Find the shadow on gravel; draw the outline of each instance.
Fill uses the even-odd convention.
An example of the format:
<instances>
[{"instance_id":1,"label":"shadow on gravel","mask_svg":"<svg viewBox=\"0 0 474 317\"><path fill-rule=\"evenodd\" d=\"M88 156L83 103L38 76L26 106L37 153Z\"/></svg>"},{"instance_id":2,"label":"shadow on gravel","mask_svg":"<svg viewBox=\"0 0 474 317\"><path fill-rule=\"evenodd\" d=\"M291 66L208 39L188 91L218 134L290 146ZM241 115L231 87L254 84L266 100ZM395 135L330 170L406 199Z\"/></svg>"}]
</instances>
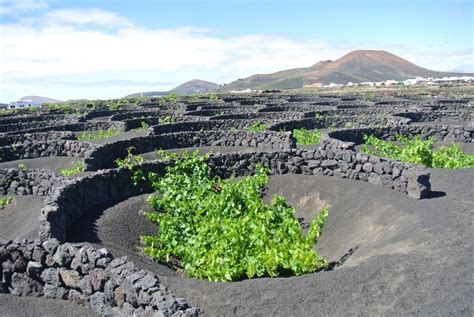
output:
<instances>
[{"instance_id":1,"label":"shadow on gravel","mask_svg":"<svg viewBox=\"0 0 474 317\"><path fill-rule=\"evenodd\" d=\"M352 256L359 247L360 246L355 246L357 247L352 248L337 261L330 262L326 268L311 273L303 274L306 275L313 274L318 272L325 271L332 271L337 268L341 266L347 261L350 256ZM295 277L295 274L290 270L280 270L278 276L274 278L284 278ZM232 281L232 283L237 282L249 280L249 279L245 277L242 277ZM251 280L256 280L262 278L268 278L271 276L265 275L264 276L256 277L252 277ZM177 268L169 265L170 268L175 269Z\"/></svg>"},{"instance_id":2,"label":"shadow on gravel","mask_svg":"<svg viewBox=\"0 0 474 317\"><path fill-rule=\"evenodd\" d=\"M426 199L436 198L445 197L447 195L446 192L440 191L431 191L430 194L426 195L428 196L424 198Z\"/></svg>"},{"instance_id":3,"label":"shadow on gravel","mask_svg":"<svg viewBox=\"0 0 474 317\"><path fill-rule=\"evenodd\" d=\"M343 255L339 261L334 261L329 263L327 268L324 270L328 271L331 271L338 267L342 266L348 259L351 255L352 256L359 247L360 246L356 246L356 247L349 249L349 251L345 254Z\"/></svg>"},{"instance_id":4,"label":"shadow on gravel","mask_svg":"<svg viewBox=\"0 0 474 317\"><path fill-rule=\"evenodd\" d=\"M105 210L114 204L97 206L92 210L86 211L82 217L74 224L67 230L66 237L66 241L71 242L87 242L99 244L102 242L98 235L98 228L97 221L103 214Z\"/></svg>"}]
</instances>

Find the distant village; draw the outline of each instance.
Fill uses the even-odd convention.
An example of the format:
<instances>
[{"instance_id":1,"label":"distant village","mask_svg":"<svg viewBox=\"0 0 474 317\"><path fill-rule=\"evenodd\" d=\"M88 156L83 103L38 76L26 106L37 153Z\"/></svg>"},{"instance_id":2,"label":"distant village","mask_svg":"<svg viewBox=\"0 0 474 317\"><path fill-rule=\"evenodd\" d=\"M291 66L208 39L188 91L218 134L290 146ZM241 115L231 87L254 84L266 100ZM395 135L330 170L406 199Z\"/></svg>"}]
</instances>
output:
<instances>
[{"instance_id":1,"label":"distant village","mask_svg":"<svg viewBox=\"0 0 474 317\"><path fill-rule=\"evenodd\" d=\"M391 80L382 81L376 82L366 82L356 83L350 82L345 84L329 83L331 84L316 83L308 85L304 85L303 88L336 88L365 86L366 87L398 86L429 86L451 84L463 84L470 83L474 82L474 76L456 76L454 77L433 78L431 77L429 78L417 77L413 79L408 79L403 81ZM231 91L231 93L244 93L255 92L259 90L248 89L236 91L236 90Z\"/></svg>"},{"instance_id":2,"label":"distant village","mask_svg":"<svg viewBox=\"0 0 474 317\"><path fill-rule=\"evenodd\" d=\"M0 109L20 109L34 107L41 107L41 103L31 100L22 100L18 101L11 102L8 104L0 104Z\"/></svg>"},{"instance_id":3,"label":"distant village","mask_svg":"<svg viewBox=\"0 0 474 317\"><path fill-rule=\"evenodd\" d=\"M429 78L417 77L413 79L408 79L403 81L391 80L382 81L376 82L366 82L356 83L350 82L346 84L341 84L333 83L327 84L317 83L310 85L305 85L304 88L331 88L348 87L365 86L370 87L393 86L397 85L412 86L418 85L425 86L429 86L445 84L465 83L469 83L474 82L474 76L455 76L457 77Z\"/></svg>"},{"instance_id":4,"label":"distant village","mask_svg":"<svg viewBox=\"0 0 474 317\"><path fill-rule=\"evenodd\" d=\"M331 88L354 87L360 86L371 87L394 86L428 86L448 84L457 84L470 83L474 82L474 76L460 76L456 77L430 78L417 77L413 79L409 79L402 81L390 80L375 82L366 82L356 83L350 82L346 84L342 84L332 83L328 84L316 83L310 85L306 85L302 88ZM35 107L41 107L41 103L33 100L22 100L18 101L15 101L8 104L0 104L0 109L21 109ZM231 91L231 93L243 93L256 92L260 90L248 89L236 91L236 90Z\"/></svg>"}]
</instances>

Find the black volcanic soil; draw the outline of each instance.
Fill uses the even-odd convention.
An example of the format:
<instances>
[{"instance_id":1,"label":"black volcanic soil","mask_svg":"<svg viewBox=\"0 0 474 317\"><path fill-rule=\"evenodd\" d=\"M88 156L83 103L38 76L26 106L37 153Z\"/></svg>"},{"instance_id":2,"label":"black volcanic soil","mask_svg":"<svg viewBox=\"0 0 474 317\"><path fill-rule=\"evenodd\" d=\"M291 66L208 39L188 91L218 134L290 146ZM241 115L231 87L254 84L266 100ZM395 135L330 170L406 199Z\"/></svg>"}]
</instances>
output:
<instances>
[{"instance_id":1,"label":"black volcanic soil","mask_svg":"<svg viewBox=\"0 0 474 317\"><path fill-rule=\"evenodd\" d=\"M81 317L98 316L98 315L86 308L64 300L59 300L47 299L43 297L38 298L36 297L21 297L10 295L0 294L0 307L1 311L0 315L3 317L43 317L56 316Z\"/></svg>"},{"instance_id":2,"label":"black volcanic soil","mask_svg":"<svg viewBox=\"0 0 474 317\"><path fill-rule=\"evenodd\" d=\"M147 136L149 133L149 131L129 131L125 132L119 132L119 134L115 136L107 138L94 140L90 140L80 141L83 142L87 142L97 144L105 144L115 142L115 141L126 140L137 137L143 136ZM75 133L76 136L80 135L83 133L93 133L98 131L80 131Z\"/></svg>"},{"instance_id":3,"label":"black volcanic soil","mask_svg":"<svg viewBox=\"0 0 474 317\"><path fill-rule=\"evenodd\" d=\"M58 172L62 169L71 168L75 162L84 162L83 158L76 157L58 156L51 157L42 157L31 159L23 159L5 162L0 162L0 168L13 168L18 169L18 164L24 164L27 169L45 169L52 170Z\"/></svg>"},{"instance_id":4,"label":"black volcanic soil","mask_svg":"<svg viewBox=\"0 0 474 317\"><path fill-rule=\"evenodd\" d=\"M431 183L434 194L431 199L416 200L389 189L361 182L333 177L292 175L272 176L267 194L282 194L297 211L297 215L309 221L324 204L329 206L328 221L316 249L330 261L338 261L351 249L355 250L345 263L333 270L287 278L261 278L229 283L217 283L187 278L163 265L155 263L140 256L138 250L138 235L154 232L154 227L136 213L147 206L145 195L132 198L80 222L69 233L69 241L88 241L105 246L116 256L125 254L143 267L156 272L164 284L178 296L184 296L190 304L200 306L207 316L237 315L242 316L256 315L263 316L350 315L352 311L362 315L472 315L474 306L471 295L474 291L473 277L474 267L473 228L474 202L472 184L474 169L456 170L432 169Z\"/></svg>"},{"instance_id":5,"label":"black volcanic soil","mask_svg":"<svg viewBox=\"0 0 474 317\"><path fill-rule=\"evenodd\" d=\"M18 238L36 239L38 236L39 223L38 218L43 205L44 197L31 195L25 196L8 195L13 198L11 203L0 209L0 240L12 240Z\"/></svg>"}]
</instances>

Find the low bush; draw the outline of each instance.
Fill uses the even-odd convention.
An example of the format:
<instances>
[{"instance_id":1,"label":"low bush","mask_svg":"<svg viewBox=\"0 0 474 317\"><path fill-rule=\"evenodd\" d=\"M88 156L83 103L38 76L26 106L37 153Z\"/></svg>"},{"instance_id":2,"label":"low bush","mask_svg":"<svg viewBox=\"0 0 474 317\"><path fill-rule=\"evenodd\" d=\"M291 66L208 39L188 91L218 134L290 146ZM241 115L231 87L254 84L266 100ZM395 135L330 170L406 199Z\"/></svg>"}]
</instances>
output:
<instances>
[{"instance_id":1,"label":"low bush","mask_svg":"<svg viewBox=\"0 0 474 317\"><path fill-rule=\"evenodd\" d=\"M256 122L252 124L251 124L245 128L246 131L253 132L262 132L266 130L267 128L267 127L264 123L260 122Z\"/></svg>"},{"instance_id":2,"label":"low bush","mask_svg":"<svg viewBox=\"0 0 474 317\"><path fill-rule=\"evenodd\" d=\"M119 134L119 131L116 130L112 128L110 128L106 130L102 130L95 132L84 132L77 136L77 140L82 141L95 140L104 139L108 138L113 137Z\"/></svg>"},{"instance_id":3,"label":"low bush","mask_svg":"<svg viewBox=\"0 0 474 317\"><path fill-rule=\"evenodd\" d=\"M196 93L194 93L190 95L189 98L190 103L195 103L199 102L200 98L200 94Z\"/></svg>"},{"instance_id":4,"label":"low bush","mask_svg":"<svg viewBox=\"0 0 474 317\"><path fill-rule=\"evenodd\" d=\"M216 103L219 99L220 98L216 95L218 94L210 94L209 97L209 101L213 103Z\"/></svg>"},{"instance_id":5,"label":"low bush","mask_svg":"<svg viewBox=\"0 0 474 317\"><path fill-rule=\"evenodd\" d=\"M176 120L172 117L166 116L168 117L160 118L158 119L158 123L159 125L168 124L172 124L176 123Z\"/></svg>"},{"instance_id":6,"label":"low bush","mask_svg":"<svg viewBox=\"0 0 474 317\"><path fill-rule=\"evenodd\" d=\"M127 169L132 172L132 181L134 185L138 185L140 182L145 181L145 176L141 169L137 168L137 166L145 162L145 158L141 155L135 155L131 152L134 150L134 147L128 147L127 150L127 156L122 159L119 158L115 160L117 167Z\"/></svg>"},{"instance_id":7,"label":"low bush","mask_svg":"<svg viewBox=\"0 0 474 317\"><path fill-rule=\"evenodd\" d=\"M179 97L180 96L176 93L171 93L166 95L162 97L161 97L163 101L171 103L174 102L178 101Z\"/></svg>"},{"instance_id":8,"label":"low bush","mask_svg":"<svg viewBox=\"0 0 474 317\"><path fill-rule=\"evenodd\" d=\"M83 172L85 171L85 166L83 162L75 162L71 168L62 169L60 170L60 174L65 177L70 177Z\"/></svg>"},{"instance_id":9,"label":"low bush","mask_svg":"<svg viewBox=\"0 0 474 317\"><path fill-rule=\"evenodd\" d=\"M396 140L400 142L401 146L391 142L382 140L372 135L363 135L365 145L362 148L362 152L373 155L390 158L405 162L423 165L428 167L456 169L461 168L474 167L474 156L463 152L459 145L455 144L448 147L443 147L437 151L433 150L434 139L430 138L426 140L422 140L420 136L417 136L412 139L399 135L396 136Z\"/></svg>"},{"instance_id":10,"label":"low bush","mask_svg":"<svg viewBox=\"0 0 474 317\"><path fill-rule=\"evenodd\" d=\"M139 128L131 129L131 131L136 132L144 132L148 131L149 127L149 124L147 122L143 121L142 120L141 125Z\"/></svg>"},{"instance_id":11,"label":"low bush","mask_svg":"<svg viewBox=\"0 0 474 317\"><path fill-rule=\"evenodd\" d=\"M321 133L317 130L310 131L304 128L299 128L301 129L294 129L292 132L297 144L307 145L314 144L318 144L321 138Z\"/></svg>"},{"instance_id":12,"label":"low bush","mask_svg":"<svg viewBox=\"0 0 474 317\"><path fill-rule=\"evenodd\" d=\"M10 204L13 200L13 198L11 197L4 197L0 198L0 209L1 209Z\"/></svg>"},{"instance_id":13,"label":"low bush","mask_svg":"<svg viewBox=\"0 0 474 317\"><path fill-rule=\"evenodd\" d=\"M142 236L144 253L155 260L174 263L185 271L189 276L214 281L229 281L245 278L286 274L299 275L326 268L327 263L313 248L324 226L328 213L326 207L311 221L308 233L304 235L292 208L288 205L283 197L276 196L270 205L265 204L262 199L261 189L269 182L268 170L260 166L255 174L238 181L231 179L225 180L212 176L205 157L199 156L196 151L193 155L184 154L166 169L166 173L163 177L150 173L149 177L156 192L149 197L149 203L154 210L145 213L148 219L158 225L157 236ZM176 159L177 155L161 151L157 153L167 159Z\"/></svg>"}]
</instances>

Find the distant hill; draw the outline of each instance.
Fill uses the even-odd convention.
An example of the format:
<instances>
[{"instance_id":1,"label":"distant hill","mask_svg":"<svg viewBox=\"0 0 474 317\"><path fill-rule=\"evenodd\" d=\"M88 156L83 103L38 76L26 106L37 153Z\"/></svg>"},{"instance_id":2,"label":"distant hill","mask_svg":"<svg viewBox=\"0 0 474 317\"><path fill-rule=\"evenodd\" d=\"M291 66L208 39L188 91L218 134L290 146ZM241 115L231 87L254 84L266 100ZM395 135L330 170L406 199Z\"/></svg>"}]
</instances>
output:
<instances>
[{"instance_id":1,"label":"distant hill","mask_svg":"<svg viewBox=\"0 0 474 317\"><path fill-rule=\"evenodd\" d=\"M170 92L185 94L194 93L204 93L211 92L217 90L220 86L217 84L210 82L202 80L197 79L193 79L193 80L188 81L170 90Z\"/></svg>"},{"instance_id":2,"label":"distant hill","mask_svg":"<svg viewBox=\"0 0 474 317\"><path fill-rule=\"evenodd\" d=\"M55 99L51 98L38 96L25 96L20 98L20 101L31 100L34 102L44 104L48 104L59 103L63 101Z\"/></svg>"},{"instance_id":3,"label":"distant hill","mask_svg":"<svg viewBox=\"0 0 474 317\"><path fill-rule=\"evenodd\" d=\"M243 79L239 79L228 84L222 89L228 91L232 90L257 89L291 89L302 88L306 85L312 85L317 83L326 84L332 83L345 84L349 82L358 83L368 81L381 81L390 79L397 80L403 80L420 76L425 77L457 76L460 73L452 73L433 71L418 66L408 61L388 52L381 50L356 50L334 61L321 61L309 67L291 69L269 74L257 74Z\"/></svg>"},{"instance_id":4,"label":"distant hill","mask_svg":"<svg viewBox=\"0 0 474 317\"><path fill-rule=\"evenodd\" d=\"M198 79L194 79L181 84L174 88L168 91L152 91L132 94L125 97L135 97L143 95L144 96L159 96L168 94L173 93L183 94L202 93L206 93L211 92L217 90L220 86L217 84L210 82Z\"/></svg>"}]
</instances>

